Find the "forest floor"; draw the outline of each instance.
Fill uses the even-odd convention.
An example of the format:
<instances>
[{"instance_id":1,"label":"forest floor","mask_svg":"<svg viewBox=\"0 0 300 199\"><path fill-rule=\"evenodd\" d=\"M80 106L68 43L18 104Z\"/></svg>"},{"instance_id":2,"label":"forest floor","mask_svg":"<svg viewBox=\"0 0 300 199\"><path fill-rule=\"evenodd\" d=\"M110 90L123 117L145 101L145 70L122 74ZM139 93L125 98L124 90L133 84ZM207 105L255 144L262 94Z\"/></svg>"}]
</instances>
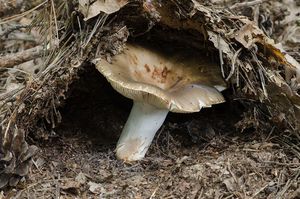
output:
<instances>
[{"instance_id":1,"label":"forest floor","mask_svg":"<svg viewBox=\"0 0 300 199\"><path fill-rule=\"evenodd\" d=\"M232 99L227 102L194 114L169 114L163 126L157 134L145 158L141 161L130 164L126 164L115 158L114 149L120 133L130 111L132 102L115 92L107 82L91 65L80 74L80 78L72 84L66 102L60 110L63 120L61 124L51 132L48 138L41 141L35 138L30 138L29 143L39 146L39 154L33 158L33 164L28 176L22 180L16 187L10 187L0 192L0 198L84 198L218 198L271 199L278 198L293 199L300 198L300 149L295 143L292 137L285 136L285 132L279 132L275 127L266 132L263 128L248 128L243 131L243 126L256 126L257 118L253 115L249 115L246 120L241 121L242 116L249 107L244 107L238 102ZM274 31L272 37L283 43L289 39L291 34L288 30L277 26L277 32ZM300 60L299 45L287 49L289 53ZM279 14L288 4L281 7L278 0L267 4L266 8L270 8L274 4ZM267 10L261 7L261 18L265 16L263 12ZM291 10L295 13L297 8L290 6Z\"/></svg>"},{"instance_id":2,"label":"forest floor","mask_svg":"<svg viewBox=\"0 0 300 199\"><path fill-rule=\"evenodd\" d=\"M40 152L38 156L34 158L34 164L27 179L22 182L15 188L6 193L7 197L24 198L298 198L300 194L300 162L290 146L278 142L280 136L270 132L263 132L259 129L249 129L242 133L235 126L240 119L243 107L237 103L227 103L210 108L195 114L169 114L168 118L156 137L144 160L130 164L126 164L116 159L114 152L115 144L131 108L131 102L115 92L101 75L91 66L72 87L71 94L62 110L64 120L60 126L54 130L48 140L39 144ZM91 85L88 90L86 85Z\"/></svg>"}]
</instances>

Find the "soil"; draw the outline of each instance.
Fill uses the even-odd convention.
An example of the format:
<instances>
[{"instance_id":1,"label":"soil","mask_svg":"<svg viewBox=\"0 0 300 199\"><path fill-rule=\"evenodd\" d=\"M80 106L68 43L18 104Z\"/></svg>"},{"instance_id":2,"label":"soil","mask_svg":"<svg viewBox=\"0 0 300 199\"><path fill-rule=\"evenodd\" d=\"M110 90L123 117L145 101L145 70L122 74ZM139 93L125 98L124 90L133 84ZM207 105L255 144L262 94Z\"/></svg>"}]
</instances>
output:
<instances>
[{"instance_id":1,"label":"soil","mask_svg":"<svg viewBox=\"0 0 300 199\"><path fill-rule=\"evenodd\" d=\"M5 192L6 198L296 198L300 197L300 162L298 157L288 151L286 146L278 144L275 132L264 132L260 130L250 129L242 133L234 126L239 120L244 108L237 102L221 104L194 114L169 114L163 126L157 134L144 160L130 164L126 164L115 158L114 149L119 135L131 108L131 101L116 93L101 75L91 66L87 70L82 72L78 81L73 84L65 105L61 112L64 118L62 124L52 132L48 140L39 144L41 152L34 159L34 163L29 175L16 187Z\"/></svg>"},{"instance_id":2,"label":"soil","mask_svg":"<svg viewBox=\"0 0 300 199\"><path fill-rule=\"evenodd\" d=\"M266 132L261 124L255 128L258 119L253 115L243 117L251 107L245 107L234 99L229 99L224 103L194 114L169 114L164 124L157 134L145 158L141 161L128 164L116 159L114 151L117 140L129 114L132 102L113 90L107 81L98 73L92 65L81 71L79 78L71 87L64 105L60 110L63 120L61 124L51 132L47 139L28 138L30 144L38 145L40 151L33 159L33 164L28 176L23 178L16 187L9 187L4 190L0 191L0 198L84 198L193 198L243 198L293 199L300 198L300 147L299 139L295 139L286 132L279 132L275 127ZM267 8L271 7L278 16L284 14L280 8L289 7L294 8L289 0L282 1L262 1ZM284 29L271 35L281 43L291 36L280 22L274 24L273 28ZM259 25L267 31L269 19L265 17L267 9L262 6L258 20ZM286 49L292 55L300 60L298 45ZM226 4L239 1L220 1L216 0L211 2ZM223 94L228 98L232 96L230 90ZM252 9L249 15L249 19L253 14L259 9ZM245 8L240 10L245 12L250 10ZM284 6L281 2L290 3Z\"/></svg>"}]
</instances>

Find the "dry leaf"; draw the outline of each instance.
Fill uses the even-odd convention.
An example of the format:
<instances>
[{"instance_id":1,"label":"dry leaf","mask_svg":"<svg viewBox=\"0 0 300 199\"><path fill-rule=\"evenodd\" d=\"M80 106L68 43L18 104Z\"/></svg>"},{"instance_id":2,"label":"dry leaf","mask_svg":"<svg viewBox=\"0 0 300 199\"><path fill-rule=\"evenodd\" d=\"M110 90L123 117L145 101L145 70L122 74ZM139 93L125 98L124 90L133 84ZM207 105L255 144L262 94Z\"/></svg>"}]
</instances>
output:
<instances>
[{"instance_id":1,"label":"dry leaf","mask_svg":"<svg viewBox=\"0 0 300 199\"><path fill-rule=\"evenodd\" d=\"M89 189L91 192L95 194L99 194L104 192L104 189L102 185L97 183L91 182L91 181L87 184L89 185Z\"/></svg>"},{"instance_id":2,"label":"dry leaf","mask_svg":"<svg viewBox=\"0 0 300 199\"><path fill-rule=\"evenodd\" d=\"M86 175L84 173L80 172L76 177L75 179L78 183L83 184L85 184L87 179Z\"/></svg>"},{"instance_id":3,"label":"dry leaf","mask_svg":"<svg viewBox=\"0 0 300 199\"><path fill-rule=\"evenodd\" d=\"M111 14L116 12L128 3L127 0L98 0L91 4L90 5L88 0L79 0L79 11L83 14L85 18L84 20L87 20L96 16L103 12L107 14Z\"/></svg>"},{"instance_id":4,"label":"dry leaf","mask_svg":"<svg viewBox=\"0 0 300 199\"><path fill-rule=\"evenodd\" d=\"M226 187L229 192L235 192L233 191L237 190L237 186L235 181L233 177L231 177L226 179L222 182L224 183Z\"/></svg>"},{"instance_id":5,"label":"dry leaf","mask_svg":"<svg viewBox=\"0 0 300 199\"><path fill-rule=\"evenodd\" d=\"M252 47L257 41L259 41L258 35L263 35L263 33L261 30L254 28L255 26L251 23L245 25L234 34L233 34L235 39L240 43L246 48L248 49Z\"/></svg>"}]
</instances>

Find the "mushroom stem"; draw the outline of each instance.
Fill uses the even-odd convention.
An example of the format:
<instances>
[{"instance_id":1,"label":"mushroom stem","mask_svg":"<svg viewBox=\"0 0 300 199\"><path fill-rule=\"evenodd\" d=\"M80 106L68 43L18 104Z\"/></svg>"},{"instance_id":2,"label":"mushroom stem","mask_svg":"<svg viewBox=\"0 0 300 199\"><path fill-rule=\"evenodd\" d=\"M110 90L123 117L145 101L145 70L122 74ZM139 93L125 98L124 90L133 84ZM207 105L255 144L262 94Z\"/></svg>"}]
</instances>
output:
<instances>
[{"instance_id":1,"label":"mushroom stem","mask_svg":"<svg viewBox=\"0 0 300 199\"><path fill-rule=\"evenodd\" d=\"M116 156L120 159L126 161L133 161L142 159L145 155L157 131L163 123L169 111L170 110L156 108L156 107L146 103L134 101L133 107L126 123L124 127L116 147Z\"/></svg>"}]
</instances>

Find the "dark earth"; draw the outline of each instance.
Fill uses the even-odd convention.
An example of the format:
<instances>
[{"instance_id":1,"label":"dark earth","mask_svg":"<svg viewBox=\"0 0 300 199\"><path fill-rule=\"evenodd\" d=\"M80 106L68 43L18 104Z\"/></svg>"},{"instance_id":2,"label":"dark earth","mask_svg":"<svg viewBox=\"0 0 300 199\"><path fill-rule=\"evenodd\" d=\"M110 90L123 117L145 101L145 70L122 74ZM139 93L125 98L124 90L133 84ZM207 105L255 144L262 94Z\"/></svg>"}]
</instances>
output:
<instances>
[{"instance_id":1,"label":"dark earth","mask_svg":"<svg viewBox=\"0 0 300 199\"><path fill-rule=\"evenodd\" d=\"M198 199L202 198L215 199L231 199L235 198L246 199L300 199L300 141L287 132L260 122L263 110L258 109L253 102L247 104L247 98L242 105L239 99L232 99L234 90L229 89L223 93L228 102L191 114L169 114L164 124L157 134L145 158L141 161L128 164L116 159L114 151L117 140L129 114L133 102L117 93L91 64L81 71L78 79L72 85L67 95L67 99L60 110L63 119L59 126L54 129L44 133L47 137L42 139L32 136L27 137L29 144L37 145L40 151L33 159L33 164L27 177L22 178L20 183L15 187L8 187L0 192L0 199L20 198L33 199L46 198L53 199L80 198L84 199L97 198L133 198L137 199L172 198ZM226 8L234 4L236 13L247 16L252 20L256 19L260 28L278 43L283 43L289 54L300 60L299 47L299 40L293 39L297 33L295 27L299 29L299 22L288 17L299 15L298 7L292 5L292 0L273 1L255 0L251 1L221 0L204 0ZM19 48L24 45L24 41L11 39L0 43L0 49L2 53L10 49ZM260 2L252 6L247 6L247 2ZM184 39L182 34L178 34L178 38ZM295 0L296 5L299 6L299 0ZM14 13L20 13L24 10L18 10Z\"/></svg>"},{"instance_id":2,"label":"dark earth","mask_svg":"<svg viewBox=\"0 0 300 199\"><path fill-rule=\"evenodd\" d=\"M61 111L64 119L60 126L53 130L47 141L39 144L41 152L34 159L34 163L28 178L24 179L15 189L10 189L6 198L298 198L300 193L299 185L300 165L299 158L290 155L289 147L279 143L279 137L275 132L264 132L259 129L249 128L242 133L235 127L246 108L233 100L229 103L221 104L194 114L169 114L163 126L157 134L144 160L130 164L126 164L115 158L114 150L118 137L130 111L132 102L114 91L109 84L94 67L90 66L86 70L81 72L80 78L73 84L67 101Z\"/></svg>"}]
</instances>

